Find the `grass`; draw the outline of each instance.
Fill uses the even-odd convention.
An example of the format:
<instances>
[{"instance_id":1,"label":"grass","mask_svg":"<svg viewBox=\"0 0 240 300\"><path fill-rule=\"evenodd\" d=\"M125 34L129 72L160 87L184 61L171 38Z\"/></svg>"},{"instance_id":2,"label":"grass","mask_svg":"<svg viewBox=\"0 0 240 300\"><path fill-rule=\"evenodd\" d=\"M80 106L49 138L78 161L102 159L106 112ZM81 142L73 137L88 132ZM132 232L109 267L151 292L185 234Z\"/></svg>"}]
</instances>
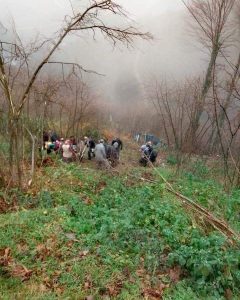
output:
<instances>
[{"instance_id":1,"label":"grass","mask_svg":"<svg viewBox=\"0 0 240 300\"><path fill-rule=\"evenodd\" d=\"M109 174L96 170L86 163L81 166L71 164L67 165L56 161L56 166L43 168L39 181L25 194L12 190L12 197L17 197L19 205L18 211L0 215L0 249L11 248L11 258L16 265L0 267L0 299L85 299L91 295L96 299L167 299L223 299L227 295L238 300L240 281L240 248L229 247L225 238L208 226L201 226L192 216L183 209L177 199L167 193L162 184L144 183L136 178L142 177L158 179L153 171L136 167L123 166L119 174ZM231 195L227 195L217 183L207 178L205 168L201 165L176 177L170 167L160 170L183 194L194 198L220 216L224 216L238 231L239 191L235 190ZM33 271L29 280L23 281L21 274L14 274L12 268L19 264Z\"/></svg>"}]
</instances>

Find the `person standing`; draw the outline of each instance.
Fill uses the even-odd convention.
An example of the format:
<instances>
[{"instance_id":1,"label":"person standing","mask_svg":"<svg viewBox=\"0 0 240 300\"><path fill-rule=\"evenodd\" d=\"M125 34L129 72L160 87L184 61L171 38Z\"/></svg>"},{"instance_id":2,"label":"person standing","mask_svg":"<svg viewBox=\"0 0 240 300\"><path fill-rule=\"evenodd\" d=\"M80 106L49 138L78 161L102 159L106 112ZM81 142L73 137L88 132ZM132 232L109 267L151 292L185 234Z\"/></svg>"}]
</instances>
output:
<instances>
[{"instance_id":1,"label":"person standing","mask_svg":"<svg viewBox=\"0 0 240 300\"><path fill-rule=\"evenodd\" d=\"M95 150L95 157L98 169L99 168L105 168L109 169L110 167L110 165L107 159L106 150L104 144L104 140L102 139L100 139L98 144L96 145Z\"/></svg>"},{"instance_id":2,"label":"person standing","mask_svg":"<svg viewBox=\"0 0 240 300\"><path fill-rule=\"evenodd\" d=\"M66 140L62 146L62 158L64 162L69 163L73 161L74 155L75 154L72 148L71 142L68 138L68 140Z\"/></svg>"},{"instance_id":3,"label":"person standing","mask_svg":"<svg viewBox=\"0 0 240 300\"><path fill-rule=\"evenodd\" d=\"M69 137L72 147L72 148L74 151L75 153L77 149L77 145L76 138L74 136L70 136L70 139Z\"/></svg>"},{"instance_id":4,"label":"person standing","mask_svg":"<svg viewBox=\"0 0 240 300\"><path fill-rule=\"evenodd\" d=\"M95 148L95 143L93 139L91 137L89 138L85 136L84 138L84 142L85 144L88 148L88 160L92 160L90 159L95 156L95 152L94 154Z\"/></svg>"},{"instance_id":5,"label":"person standing","mask_svg":"<svg viewBox=\"0 0 240 300\"><path fill-rule=\"evenodd\" d=\"M111 145L116 149L117 157L118 161L120 157L120 150L122 150L123 146L123 145L122 141L118 138L116 138L112 141Z\"/></svg>"}]
</instances>

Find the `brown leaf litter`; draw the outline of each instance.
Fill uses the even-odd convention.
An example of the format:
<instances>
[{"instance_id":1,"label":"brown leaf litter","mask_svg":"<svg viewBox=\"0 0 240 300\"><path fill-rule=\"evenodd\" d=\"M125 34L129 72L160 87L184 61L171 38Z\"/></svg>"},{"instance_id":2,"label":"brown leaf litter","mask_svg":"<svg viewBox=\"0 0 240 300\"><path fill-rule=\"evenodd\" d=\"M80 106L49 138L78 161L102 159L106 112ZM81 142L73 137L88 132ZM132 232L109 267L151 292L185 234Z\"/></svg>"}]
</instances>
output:
<instances>
[{"instance_id":1,"label":"brown leaf litter","mask_svg":"<svg viewBox=\"0 0 240 300\"><path fill-rule=\"evenodd\" d=\"M0 249L0 265L6 273L8 275L15 278L20 278L22 282L23 281L29 280L33 273L34 272L23 265L16 262L14 258L12 257L10 248L3 248L5 249Z\"/></svg>"}]
</instances>

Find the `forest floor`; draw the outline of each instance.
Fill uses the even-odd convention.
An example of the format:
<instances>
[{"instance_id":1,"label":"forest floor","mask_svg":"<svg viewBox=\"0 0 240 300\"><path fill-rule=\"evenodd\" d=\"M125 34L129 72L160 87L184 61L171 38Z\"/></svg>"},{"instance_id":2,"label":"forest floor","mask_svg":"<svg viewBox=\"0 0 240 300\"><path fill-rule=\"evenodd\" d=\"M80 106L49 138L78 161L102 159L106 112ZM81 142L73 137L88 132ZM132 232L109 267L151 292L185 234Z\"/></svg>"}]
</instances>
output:
<instances>
[{"instance_id":1,"label":"forest floor","mask_svg":"<svg viewBox=\"0 0 240 300\"><path fill-rule=\"evenodd\" d=\"M224 236L209 225L199 216L187 210L177 198L168 192L165 185L158 176L159 172L173 185L176 190L189 197L208 209L216 216L227 221L236 232L240 232L240 189L226 193L221 185L213 178L217 177L201 159L190 160L187 167L176 173L174 156L161 154L157 169L138 167L139 152L133 144L122 152L120 165L110 172L97 170L94 161L89 162L85 160L81 163L66 164L55 158L53 164L37 170L37 178L24 194L16 189L9 191L7 202L3 200L3 193L0 194L1 205L0 226L0 299L85 299L89 300L106 299L167 299L240 299L240 255L239 244L231 245Z\"/></svg>"}]
</instances>

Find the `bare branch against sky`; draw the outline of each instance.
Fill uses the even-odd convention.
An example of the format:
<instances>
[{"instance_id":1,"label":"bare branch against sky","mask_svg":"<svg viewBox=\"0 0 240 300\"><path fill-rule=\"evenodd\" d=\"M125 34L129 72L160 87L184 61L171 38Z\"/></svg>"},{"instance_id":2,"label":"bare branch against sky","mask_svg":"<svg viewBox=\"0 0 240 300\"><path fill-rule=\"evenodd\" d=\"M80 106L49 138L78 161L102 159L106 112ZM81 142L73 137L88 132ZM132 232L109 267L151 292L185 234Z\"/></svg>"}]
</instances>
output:
<instances>
[{"instance_id":1,"label":"bare branch against sky","mask_svg":"<svg viewBox=\"0 0 240 300\"><path fill-rule=\"evenodd\" d=\"M101 39L99 39L95 42L85 36L71 40L71 43L65 41L61 48L59 56L66 61L74 61L88 69L95 70L100 73L106 74L105 78L90 78L93 84L108 98L116 99L115 91L117 88L118 82L129 76L135 85L142 86L145 77L153 74L164 77L168 76L175 77L189 76L194 72L201 72L201 64L198 63L201 56L198 50L194 48L191 41L186 37L184 7L181 1L173 0L116 0L129 14L131 20L143 31L149 31L153 33L155 41L151 43L137 43L133 50L118 49L112 50L111 46ZM79 1L75 0L34 0L0 0L1 8L0 14L1 20L4 26L9 28L13 19L19 36L24 40L32 40L37 33L41 36L49 38L53 36L63 23L64 16L72 14L72 11L76 5L83 6L88 0L83 0Z\"/></svg>"}]
</instances>

